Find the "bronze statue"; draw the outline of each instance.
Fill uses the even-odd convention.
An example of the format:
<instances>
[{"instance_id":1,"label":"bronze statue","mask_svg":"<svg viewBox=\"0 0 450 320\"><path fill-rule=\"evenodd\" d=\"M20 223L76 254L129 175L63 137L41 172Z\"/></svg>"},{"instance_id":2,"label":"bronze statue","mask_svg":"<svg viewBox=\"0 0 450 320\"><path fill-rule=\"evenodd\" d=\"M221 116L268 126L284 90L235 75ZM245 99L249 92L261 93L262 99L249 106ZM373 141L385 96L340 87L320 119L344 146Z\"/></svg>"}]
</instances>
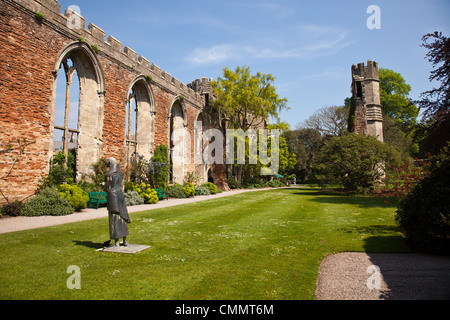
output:
<instances>
[{"instance_id":1,"label":"bronze statue","mask_svg":"<svg viewBox=\"0 0 450 320\"><path fill-rule=\"evenodd\" d=\"M115 239L115 246L120 247L119 239L123 237L123 246L127 246L126 238L129 234L127 224L131 222L128 213L122 189L122 173L115 159L110 157L106 161L106 165L109 169L105 176L106 177L107 207L109 219L109 223L110 239Z\"/></svg>"}]
</instances>

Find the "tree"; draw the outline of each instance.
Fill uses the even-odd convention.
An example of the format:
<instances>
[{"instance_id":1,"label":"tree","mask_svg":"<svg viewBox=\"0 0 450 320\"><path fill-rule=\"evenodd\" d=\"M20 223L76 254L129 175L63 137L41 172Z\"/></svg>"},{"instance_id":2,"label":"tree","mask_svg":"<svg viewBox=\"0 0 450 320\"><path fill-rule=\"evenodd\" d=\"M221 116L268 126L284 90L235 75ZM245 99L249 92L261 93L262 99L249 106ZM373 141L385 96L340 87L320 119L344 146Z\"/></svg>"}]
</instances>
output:
<instances>
[{"instance_id":1,"label":"tree","mask_svg":"<svg viewBox=\"0 0 450 320\"><path fill-rule=\"evenodd\" d=\"M327 136L342 136L347 130L348 124L349 108L346 106L330 106L328 107L324 107L318 110L311 116L306 120L298 125L297 124L297 129L311 129L318 130L322 135Z\"/></svg>"},{"instance_id":2,"label":"tree","mask_svg":"<svg viewBox=\"0 0 450 320\"><path fill-rule=\"evenodd\" d=\"M286 131L284 134L290 152L296 155L297 164L288 172L291 174L295 174L297 178L303 181L307 179L312 174L320 155L320 150L324 143L325 139L317 129L297 129L299 130Z\"/></svg>"},{"instance_id":3,"label":"tree","mask_svg":"<svg viewBox=\"0 0 450 320\"><path fill-rule=\"evenodd\" d=\"M403 130L401 125L394 119L388 115L384 115L383 120L383 130L384 142L394 146L401 152L402 157L405 161L409 159L412 155L416 155L419 151L419 147L417 143L413 140L412 134L406 134Z\"/></svg>"},{"instance_id":4,"label":"tree","mask_svg":"<svg viewBox=\"0 0 450 320\"><path fill-rule=\"evenodd\" d=\"M271 117L279 121L279 112L287 108L287 98L280 98L276 91L274 84L275 78L270 74L263 74L258 71L255 75L251 75L250 67L243 67L237 66L234 72L225 67L223 70L223 78L219 76L218 80L212 83L215 100L214 101L214 106L219 112L223 119L226 119L227 124L227 128L248 130L247 129L261 125Z\"/></svg>"},{"instance_id":5,"label":"tree","mask_svg":"<svg viewBox=\"0 0 450 320\"><path fill-rule=\"evenodd\" d=\"M440 82L440 87L427 91L421 94L421 100L416 102L424 111L424 123L422 128L426 135L424 142L425 151L436 154L445 146L450 139L450 38L443 36L441 32L436 32L427 34L422 39L423 42L421 46L429 50L426 56L432 64L434 68L429 78L430 81L436 81ZM430 40L434 40L434 42L429 43Z\"/></svg>"},{"instance_id":6,"label":"tree","mask_svg":"<svg viewBox=\"0 0 450 320\"><path fill-rule=\"evenodd\" d=\"M287 98L280 98L276 91L274 84L275 78L270 74L263 74L258 72L253 76L249 67L243 67L237 66L234 71L227 68L223 68L223 77L220 77L211 84L213 89L214 99L211 110L211 118L216 120L215 126L219 128L225 134L226 129L241 129L245 131L252 128L265 126L270 116L279 122L279 112L287 108ZM243 165L238 163L237 168L237 176L239 184L241 184Z\"/></svg>"},{"instance_id":7,"label":"tree","mask_svg":"<svg viewBox=\"0 0 450 320\"><path fill-rule=\"evenodd\" d=\"M407 83L400 73L398 73L390 69L384 68L379 68L380 88L380 96L383 114L390 117L400 124L403 130L407 131L411 130L412 126L416 123L416 119L419 114L419 109L408 98L409 93L411 90L411 86Z\"/></svg>"},{"instance_id":8,"label":"tree","mask_svg":"<svg viewBox=\"0 0 450 320\"><path fill-rule=\"evenodd\" d=\"M334 137L323 146L320 159L323 172L347 189L351 190L366 189L372 189L377 181L381 181L387 167L400 163L400 157L398 151L391 146L378 141L375 137L349 133L341 137Z\"/></svg>"}]
</instances>

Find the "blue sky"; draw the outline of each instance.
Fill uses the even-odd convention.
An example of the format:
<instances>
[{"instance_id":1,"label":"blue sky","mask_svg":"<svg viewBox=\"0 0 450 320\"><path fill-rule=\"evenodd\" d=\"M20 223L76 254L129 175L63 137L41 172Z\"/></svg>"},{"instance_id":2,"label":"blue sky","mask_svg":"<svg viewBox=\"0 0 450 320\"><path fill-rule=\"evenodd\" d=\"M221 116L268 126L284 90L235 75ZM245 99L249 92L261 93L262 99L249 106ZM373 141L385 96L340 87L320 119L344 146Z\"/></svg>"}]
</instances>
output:
<instances>
[{"instance_id":1,"label":"blue sky","mask_svg":"<svg viewBox=\"0 0 450 320\"><path fill-rule=\"evenodd\" d=\"M203 77L216 78L221 76L224 67L249 66L253 72L270 73L276 77L275 85L280 96L289 99L290 110L281 112L281 120L288 122L292 128L322 107L343 104L345 98L350 96L351 65L370 60L377 61L381 67L388 68L400 73L412 87L410 98L417 99L421 92L428 90L432 87L428 80L432 65L425 59L426 50L420 47L422 35L441 30L446 36L450 36L450 0L400 0L380 1L348 0L344 1L236 0L219 1L211 0L172 1L114 0L59 0L63 11L72 4L79 7L87 25L91 22L103 29L107 36L111 35L184 83ZM366 12L369 5L377 5L381 11L381 29L368 30L366 22L371 15Z\"/></svg>"}]
</instances>

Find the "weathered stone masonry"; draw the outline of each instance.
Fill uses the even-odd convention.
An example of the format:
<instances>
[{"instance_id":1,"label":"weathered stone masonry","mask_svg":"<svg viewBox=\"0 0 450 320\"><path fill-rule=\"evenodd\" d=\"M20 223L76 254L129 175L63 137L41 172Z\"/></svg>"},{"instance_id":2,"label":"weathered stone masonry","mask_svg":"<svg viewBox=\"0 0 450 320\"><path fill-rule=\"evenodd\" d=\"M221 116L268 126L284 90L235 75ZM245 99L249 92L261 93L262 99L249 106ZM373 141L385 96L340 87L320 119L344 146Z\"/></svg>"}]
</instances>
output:
<instances>
[{"instance_id":1,"label":"weathered stone masonry","mask_svg":"<svg viewBox=\"0 0 450 320\"><path fill-rule=\"evenodd\" d=\"M353 98L356 104L354 119L354 132L360 134L370 135L375 137L382 142L384 141L383 132L383 121L382 108L380 98L380 82L377 62L369 60L366 66L363 62L352 66L352 84Z\"/></svg>"},{"instance_id":2,"label":"weathered stone masonry","mask_svg":"<svg viewBox=\"0 0 450 320\"><path fill-rule=\"evenodd\" d=\"M72 19L75 12L68 10L62 15L60 4L55 0L0 0L0 144L3 149L7 143L24 138L35 143L27 147L25 152L8 177L0 180L0 188L8 199L22 198L34 193L40 178L48 173L50 160L53 155L53 139L55 120L56 79L62 62L69 57L76 68L80 82L77 160L77 173L89 173L91 165L101 157L115 157L123 167L127 161L126 120L127 104L131 90L136 93L138 114L136 134L137 151L150 159L156 145L169 145L171 113L176 109L189 133L194 137L194 125L205 104L205 92L197 92L191 89L197 85L185 85L120 42L112 36L107 36L103 30L90 22L86 30L84 17L76 16L82 28L68 28L68 19ZM0 160L0 177L4 177L11 166L13 159L2 156ZM187 171L206 172L191 165L185 165L177 174L182 175ZM194 159L194 144L191 140L191 164ZM36 18L36 11L45 15L43 20ZM205 77L202 82L205 88L208 81ZM177 176L175 180L180 181L183 177ZM99 50L93 50L94 44Z\"/></svg>"}]
</instances>

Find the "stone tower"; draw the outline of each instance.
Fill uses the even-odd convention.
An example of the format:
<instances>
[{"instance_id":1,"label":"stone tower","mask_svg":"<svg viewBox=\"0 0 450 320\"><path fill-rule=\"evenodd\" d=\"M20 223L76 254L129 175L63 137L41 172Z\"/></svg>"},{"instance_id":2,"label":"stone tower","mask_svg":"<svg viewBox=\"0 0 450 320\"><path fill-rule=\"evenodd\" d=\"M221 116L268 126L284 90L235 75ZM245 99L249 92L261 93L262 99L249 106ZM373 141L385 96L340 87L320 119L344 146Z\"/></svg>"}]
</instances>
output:
<instances>
[{"instance_id":1,"label":"stone tower","mask_svg":"<svg viewBox=\"0 0 450 320\"><path fill-rule=\"evenodd\" d=\"M378 71L378 63L374 61L368 60L366 67L363 62L352 66L352 85L353 99L356 106L354 117L354 122L353 131L356 133L370 135L376 137L379 141L384 142L383 133L383 123L382 108L380 98L380 81Z\"/></svg>"}]
</instances>

